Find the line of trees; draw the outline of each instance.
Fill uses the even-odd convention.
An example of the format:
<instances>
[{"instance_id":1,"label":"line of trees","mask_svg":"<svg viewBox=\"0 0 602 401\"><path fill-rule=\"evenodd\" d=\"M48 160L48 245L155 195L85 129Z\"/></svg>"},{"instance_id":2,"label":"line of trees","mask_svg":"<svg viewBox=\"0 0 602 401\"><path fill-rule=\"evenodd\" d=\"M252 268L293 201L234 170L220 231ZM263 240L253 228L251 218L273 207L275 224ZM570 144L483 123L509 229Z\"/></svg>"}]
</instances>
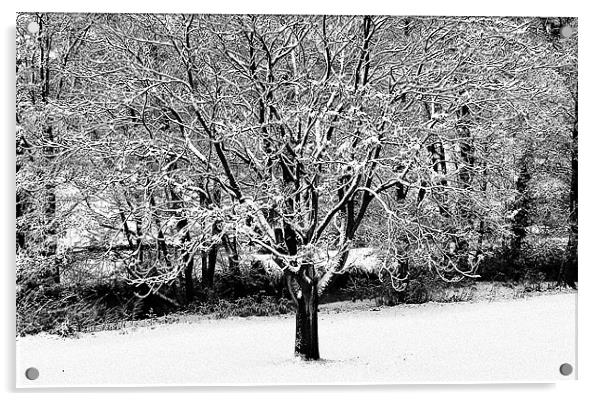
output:
<instances>
[{"instance_id":1,"label":"line of trees","mask_svg":"<svg viewBox=\"0 0 602 401\"><path fill-rule=\"evenodd\" d=\"M42 266L45 275L60 282L61 239L72 228L95 235L86 245L114 254L124 263L124 274L141 296L159 292L164 286L180 281L190 302L197 293L193 272L200 263L202 287L212 288L219 249L225 253L229 270L236 271L250 255L267 254L282 272L297 310L294 353L306 359L318 359L318 304L321 295L344 269L351 249L360 241L383 249L382 277L401 290L412 266L433 270L446 282L477 276L483 259L499 248L508 249L509 263L517 263L528 231L546 210L560 221L557 225L568 239L560 280L575 286L577 266L577 21L572 19L444 17L85 14L21 14L17 18L17 253L22 275L32 275L32 265Z\"/></svg>"}]
</instances>

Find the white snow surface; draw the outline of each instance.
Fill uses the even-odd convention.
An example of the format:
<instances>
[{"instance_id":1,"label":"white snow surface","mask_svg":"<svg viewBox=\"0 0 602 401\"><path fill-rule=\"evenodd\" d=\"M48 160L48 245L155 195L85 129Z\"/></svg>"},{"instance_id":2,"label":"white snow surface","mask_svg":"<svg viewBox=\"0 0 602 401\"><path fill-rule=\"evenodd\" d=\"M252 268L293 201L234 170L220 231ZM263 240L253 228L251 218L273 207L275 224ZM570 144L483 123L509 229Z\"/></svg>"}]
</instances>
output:
<instances>
[{"instance_id":1,"label":"white snow surface","mask_svg":"<svg viewBox=\"0 0 602 401\"><path fill-rule=\"evenodd\" d=\"M566 361L576 367L576 293L537 296L518 300L471 303L404 305L386 308L335 313L336 309L321 306L327 313L320 313L319 326L321 361L308 362L293 358L295 316L273 317L233 318L219 320L201 319L191 322L83 334L76 338L65 339L48 335L29 336L16 339L16 387L117 386L166 385L346 384L457 382L551 382L576 378L576 370L568 378L559 374L559 366ZM36 381L26 380L24 373L28 367L36 367L41 374Z\"/></svg>"}]
</instances>

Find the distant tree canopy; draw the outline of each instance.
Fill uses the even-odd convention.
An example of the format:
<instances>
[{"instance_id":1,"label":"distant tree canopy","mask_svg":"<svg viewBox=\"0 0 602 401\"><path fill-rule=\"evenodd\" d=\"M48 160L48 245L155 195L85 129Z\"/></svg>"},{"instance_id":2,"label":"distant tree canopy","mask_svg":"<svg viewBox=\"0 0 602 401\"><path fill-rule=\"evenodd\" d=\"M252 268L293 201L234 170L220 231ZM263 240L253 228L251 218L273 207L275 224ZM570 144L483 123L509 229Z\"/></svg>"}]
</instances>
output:
<instances>
[{"instance_id":1,"label":"distant tree canopy","mask_svg":"<svg viewBox=\"0 0 602 401\"><path fill-rule=\"evenodd\" d=\"M350 249L360 244L383 249L382 272L395 288L402 289L410 267L430 269L449 282L478 275L481 260L501 248L508 249L509 264L519 260L529 230L534 228L568 240L566 271L576 271L577 20L572 19L443 17L78 14L22 14L17 17L17 246L24 261L37 255L47 261L60 255L59 241L71 227L95 233L87 245L115 251L124 262L127 278L149 294L182 276L189 300L196 294L192 277L195 263L201 262L203 284L211 287L218 248L224 250L230 268L236 270L247 254L268 254L284 274L297 308L296 353L310 359L318 359L317 314L318 297L345 267ZM29 23L37 23L38 32L27 31Z\"/></svg>"}]
</instances>

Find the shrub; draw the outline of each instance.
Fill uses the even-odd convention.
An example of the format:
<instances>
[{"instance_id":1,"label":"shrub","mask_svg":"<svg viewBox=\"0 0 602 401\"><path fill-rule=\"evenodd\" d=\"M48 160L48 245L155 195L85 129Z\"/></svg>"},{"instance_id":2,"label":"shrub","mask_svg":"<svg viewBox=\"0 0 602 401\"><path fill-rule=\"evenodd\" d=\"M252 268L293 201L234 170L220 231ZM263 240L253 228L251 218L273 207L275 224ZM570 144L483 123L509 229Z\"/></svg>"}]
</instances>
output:
<instances>
[{"instance_id":1,"label":"shrub","mask_svg":"<svg viewBox=\"0 0 602 401\"><path fill-rule=\"evenodd\" d=\"M249 296L237 299L233 301L221 300L218 303L215 307L214 316L219 318L236 316L240 317L257 316L266 316L286 314L293 310L290 303L286 300L282 299L277 299L273 297L258 297Z\"/></svg>"},{"instance_id":2,"label":"shrub","mask_svg":"<svg viewBox=\"0 0 602 401\"><path fill-rule=\"evenodd\" d=\"M412 268L406 282L398 289L394 288L390 276L385 272L381 278L376 274L354 271L350 272L345 280L346 285L338 291L346 298L354 300L368 299L372 299L379 305L385 305L390 306L402 303L411 304L417 304L426 302L430 299L429 295L430 289L438 285L431 273L424 269Z\"/></svg>"},{"instance_id":3,"label":"shrub","mask_svg":"<svg viewBox=\"0 0 602 401\"><path fill-rule=\"evenodd\" d=\"M216 272L215 277L214 293L220 298L225 298L231 300L239 298L263 294L278 297L282 297L285 295L283 282L281 277L267 271L265 266L260 260L255 260L241 264L239 269L231 269Z\"/></svg>"},{"instance_id":4,"label":"shrub","mask_svg":"<svg viewBox=\"0 0 602 401\"><path fill-rule=\"evenodd\" d=\"M501 248L489 254L483 261L479 272L482 280L497 281L535 281L556 280L565 256L565 242L557 238L548 238L528 237L526 241L522 245L520 257L516 260L511 259L509 250Z\"/></svg>"},{"instance_id":5,"label":"shrub","mask_svg":"<svg viewBox=\"0 0 602 401\"><path fill-rule=\"evenodd\" d=\"M114 323L121 321L144 318L151 307L156 314L158 301L152 297L144 300L135 296L134 289L122 280L114 279L108 279L95 283L53 284L43 284L18 288L16 299L17 335L33 334L44 331L63 336L67 336L96 325ZM164 314L169 310L165 306L157 308Z\"/></svg>"},{"instance_id":6,"label":"shrub","mask_svg":"<svg viewBox=\"0 0 602 401\"><path fill-rule=\"evenodd\" d=\"M269 296L264 296L260 295L248 296L231 300L215 298L209 299L203 302L198 302L188 305L185 310L186 313L193 314L208 315L215 318L238 317L261 316L269 316L289 313L294 310L292 303L286 299Z\"/></svg>"}]
</instances>

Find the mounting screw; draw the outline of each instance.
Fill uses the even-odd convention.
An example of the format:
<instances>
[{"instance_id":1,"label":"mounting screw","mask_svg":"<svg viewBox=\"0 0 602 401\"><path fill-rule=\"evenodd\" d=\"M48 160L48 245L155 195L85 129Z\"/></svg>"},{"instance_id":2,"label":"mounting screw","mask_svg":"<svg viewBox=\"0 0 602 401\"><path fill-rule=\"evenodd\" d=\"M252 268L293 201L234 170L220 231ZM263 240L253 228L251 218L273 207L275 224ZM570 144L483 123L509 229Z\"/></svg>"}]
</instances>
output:
<instances>
[{"instance_id":1,"label":"mounting screw","mask_svg":"<svg viewBox=\"0 0 602 401\"><path fill-rule=\"evenodd\" d=\"M39 371L35 367L31 367L27 369L26 368L25 374L26 378L30 380L36 380L39 376Z\"/></svg>"},{"instance_id":2,"label":"mounting screw","mask_svg":"<svg viewBox=\"0 0 602 401\"><path fill-rule=\"evenodd\" d=\"M569 376L573 371L573 368L571 364L567 363L563 363L560 367L560 373L565 376Z\"/></svg>"},{"instance_id":3,"label":"mounting screw","mask_svg":"<svg viewBox=\"0 0 602 401\"><path fill-rule=\"evenodd\" d=\"M39 24L37 22L33 21L27 25L27 30L32 34L36 34L39 32L40 28Z\"/></svg>"},{"instance_id":4,"label":"mounting screw","mask_svg":"<svg viewBox=\"0 0 602 401\"><path fill-rule=\"evenodd\" d=\"M563 38L567 38L571 36L573 34L573 30L570 26L566 25L565 25L560 28L560 34Z\"/></svg>"}]
</instances>

